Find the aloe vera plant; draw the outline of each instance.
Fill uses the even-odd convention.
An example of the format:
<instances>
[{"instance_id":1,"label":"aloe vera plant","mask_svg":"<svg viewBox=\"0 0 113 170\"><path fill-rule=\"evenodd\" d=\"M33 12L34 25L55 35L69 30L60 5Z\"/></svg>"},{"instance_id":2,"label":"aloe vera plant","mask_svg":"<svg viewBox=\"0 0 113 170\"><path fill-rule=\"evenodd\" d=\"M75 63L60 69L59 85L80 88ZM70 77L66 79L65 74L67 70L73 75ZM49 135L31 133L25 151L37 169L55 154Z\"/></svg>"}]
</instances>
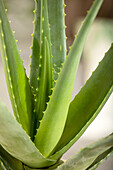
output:
<instances>
[{"instance_id":1,"label":"aloe vera plant","mask_svg":"<svg viewBox=\"0 0 113 170\"><path fill-rule=\"evenodd\" d=\"M16 43L15 39L8 20L2 0L0 0L0 47L8 90L12 105L14 117L9 111L4 104L0 100L0 170L6 170L10 169L15 170L46 169L59 169L80 170L96 168L102 160L113 155L113 134L85 148L66 162L60 160L62 156L80 137L95 118L109 97L113 90L113 43L103 59L82 88L78 94L74 98L72 102L71 99L73 88L77 70L87 35L90 28L99 10L103 0L95 0L84 21L71 47L67 57L66 56L65 18L64 9L65 7L64 0L35 0L34 21L34 25L31 61L30 78L27 77Z\"/></svg>"}]
</instances>

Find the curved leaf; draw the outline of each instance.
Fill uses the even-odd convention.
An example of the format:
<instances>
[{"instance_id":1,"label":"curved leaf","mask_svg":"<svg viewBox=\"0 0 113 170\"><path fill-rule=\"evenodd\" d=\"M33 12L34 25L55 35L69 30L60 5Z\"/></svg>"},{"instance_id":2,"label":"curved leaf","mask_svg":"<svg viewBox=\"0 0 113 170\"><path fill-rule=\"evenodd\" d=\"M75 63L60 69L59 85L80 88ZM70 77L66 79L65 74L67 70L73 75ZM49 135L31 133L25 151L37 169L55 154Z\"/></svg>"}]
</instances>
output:
<instances>
[{"instance_id":1,"label":"curved leaf","mask_svg":"<svg viewBox=\"0 0 113 170\"><path fill-rule=\"evenodd\" d=\"M113 74L112 76L113 70L113 43L111 47L109 50L106 54L104 59L101 62L98 67L87 82L86 83L85 85L78 94L79 95L76 95L74 99L71 103L69 109L67 120L65 127L64 132L61 139L58 145L61 147L59 148L63 147L61 145L65 146L71 139L79 133L79 132L86 124L91 118L100 106L104 99L104 98L108 99L106 97L109 91L113 85ZM60 144L61 140L63 144ZM111 92L113 91L112 89ZM65 139L65 143L64 141Z\"/></svg>"},{"instance_id":2,"label":"curved leaf","mask_svg":"<svg viewBox=\"0 0 113 170\"><path fill-rule=\"evenodd\" d=\"M7 166L13 170L23 170L23 166L21 162L13 157L5 151L1 145L0 146L0 157L2 161L4 161Z\"/></svg>"},{"instance_id":3,"label":"curved leaf","mask_svg":"<svg viewBox=\"0 0 113 170\"><path fill-rule=\"evenodd\" d=\"M41 154L37 149L30 139L29 137L22 128L19 124L13 117L9 112L5 106L0 102L0 143L5 150L14 157L22 162L27 165L33 168L40 168L49 166L55 163L55 162L56 161L47 159L41 155Z\"/></svg>"},{"instance_id":4,"label":"curved leaf","mask_svg":"<svg viewBox=\"0 0 113 170\"><path fill-rule=\"evenodd\" d=\"M43 111L45 111L47 104L48 100L49 102L49 97L47 96L50 96L52 92L51 88L53 87L53 73L52 64L51 45L50 40L49 23L48 18L47 1L43 0L41 1L37 0L36 2L35 0L36 8L35 15L35 19L34 23L35 23L33 38L32 57L31 67L30 78L30 84L31 84L34 95L34 99L35 103L34 108L34 135L36 134L36 130L39 126L41 118L42 120L43 115Z\"/></svg>"},{"instance_id":5,"label":"curved leaf","mask_svg":"<svg viewBox=\"0 0 113 170\"><path fill-rule=\"evenodd\" d=\"M53 58L54 77L55 81L58 77L58 73L59 73L63 63L64 63L66 55L66 46L65 29L65 23L64 19L65 21L64 15L65 17L64 10L64 0L54 0L54 2L53 4L53 0L48 0L48 9L49 19L50 27L50 31L52 46L51 46Z\"/></svg>"},{"instance_id":6,"label":"curved leaf","mask_svg":"<svg viewBox=\"0 0 113 170\"><path fill-rule=\"evenodd\" d=\"M76 73L80 59L83 48L87 35L89 29L103 1L104 0L96 0L87 16L85 21L82 27L81 28L79 33L70 51L67 59L60 74L54 90L50 99L50 101L48 104L47 109L45 113L37 133L37 140L35 140L36 145L39 149L41 153L47 157L53 153L54 149L56 146L62 135L65 125L66 120L67 118L68 110L72 94Z\"/></svg>"},{"instance_id":7,"label":"curved leaf","mask_svg":"<svg viewBox=\"0 0 113 170\"><path fill-rule=\"evenodd\" d=\"M47 1L43 0L41 2L41 26L40 39L41 37L40 46L40 59L39 72L38 79L37 94L36 98L37 102L36 111L37 111L38 121L40 121L42 119L43 115L43 111L45 111L47 104L48 100L49 102L49 97L51 94L51 88L53 87L53 83L52 66L52 58L51 53L50 38L49 27L48 16L47 5ZM39 124L38 125L39 127Z\"/></svg>"},{"instance_id":8,"label":"curved leaf","mask_svg":"<svg viewBox=\"0 0 113 170\"><path fill-rule=\"evenodd\" d=\"M96 169L99 165L109 158L112 157L113 157L113 147L111 147L111 148L107 150L96 158L94 162L86 169L88 170L88 169L92 170Z\"/></svg>"},{"instance_id":9,"label":"curved leaf","mask_svg":"<svg viewBox=\"0 0 113 170\"><path fill-rule=\"evenodd\" d=\"M53 157L54 159L59 157L71 147L80 137L91 123L96 117L113 91L113 44L112 44L110 49L108 51L103 59L99 64L99 65L92 75L80 91L75 97L73 101L71 102L68 113L67 122L66 122L63 134L57 146L55 152L59 151Z\"/></svg>"},{"instance_id":10,"label":"curved leaf","mask_svg":"<svg viewBox=\"0 0 113 170\"><path fill-rule=\"evenodd\" d=\"M87 167L93 163L97 158L105 152L112 148L113 148L113 134L109 135L108 137L104 138L103 139L92 144L87 146L87 147L83 149L77 154L63 164L58 168L56 169L61 170L67 170L65 169L72 170L83 170L87 169Z\"/></svg>"},{"instance_id":11,"label":"curved leaf","mask_svg":"<svg viewBox=\"0 0 113 170\"><path fill-rule=\"evenodd\" d=\"M38 79L37 81L39 69L40 57L40 35L41 29L40 31L41 27L40 25L41 21L40 22L41 18L41 1L39 0L35 0L35 7L36 9L34 11L34 24L33 39L32 51L31 60L30 78L30 84L32 88L34 94L36 94L36 89L38 85Z\"/></svg>"},{"instance_id":12,"label":"curved leaf","mask_svg":"<svg viewBox=\"0 0 113 170\"><path fill-rule=\"evenodd\" d=\"M17 120L21 123L23 127L29 135L31 135L30 132L32 115L32 96L31 91L27 77L25 73L25 72L22 61L20 57L19 52L17 48L16 42L13 35L5 10L3 5L2 0L0 0L0 48L3 62L5 73L9 94L11 101L13 109L15 115Z\"/></svg>"},{"instance_id":13,"label":"curved leaf","mask_svg":"<svg viewBox=\"0 0 113 170\"><path fill-rule=\"evenodd\" d=\"M0 159L0 170L7 170L5 166L4 168L4 165L2 161Z\"/></svg>"}]
</instances>

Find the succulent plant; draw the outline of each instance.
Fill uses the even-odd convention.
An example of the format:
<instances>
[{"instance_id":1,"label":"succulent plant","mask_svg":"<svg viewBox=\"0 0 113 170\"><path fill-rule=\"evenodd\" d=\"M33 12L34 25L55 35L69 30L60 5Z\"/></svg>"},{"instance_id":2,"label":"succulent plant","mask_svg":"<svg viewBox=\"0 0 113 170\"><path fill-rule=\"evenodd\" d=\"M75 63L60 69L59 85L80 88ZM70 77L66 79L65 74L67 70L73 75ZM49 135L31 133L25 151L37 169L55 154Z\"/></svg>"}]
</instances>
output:
<instances>
[{"instance_id":1,"label":"succulent plant","mask_svg":"<svg viewBox=\"0 0 113 170\"><path fill-rule=\"evenodd\" d=\"M64 163L61 159L62 155L77 141L91 123L96 117L113 91L113 43L103 59L82 88L78 94L77 94L71 102L72 93L77 70L87 35L92 23L96 16L103 1L104 0L95 0L84 21L78 33L75 37L73 44L67 56L66 51L65 20L64 6L65 8L64 0L35 0L34 21L34 26L31 61L30 77L27 77L16 43L2 0L0 0L0 47L8 90L14 114L14 117L0 100L0 170L19 170L42 169L75 170L94 169L105 159L113 155L113 134L112 134L101 140L83 149L77 154Z\"/></svg>"}]
</instances>

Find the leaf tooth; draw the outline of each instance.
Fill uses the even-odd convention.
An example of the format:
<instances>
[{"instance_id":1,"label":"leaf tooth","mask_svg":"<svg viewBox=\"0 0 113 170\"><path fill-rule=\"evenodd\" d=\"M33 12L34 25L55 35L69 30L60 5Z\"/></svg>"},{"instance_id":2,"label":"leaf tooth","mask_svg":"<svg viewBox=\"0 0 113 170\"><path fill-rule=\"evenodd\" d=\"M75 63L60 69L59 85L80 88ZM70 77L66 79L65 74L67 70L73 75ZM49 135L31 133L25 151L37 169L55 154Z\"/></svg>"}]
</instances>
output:
<instances>
[{"instance_id":1,"label":"leaf tooth","mask_svg":"<svg viewBox=\"0 0 113 170\"><path fill-rule=\"evenodd\" d=\"M39 64L39 68L43 67L41 66L43 65Z\"/></svg>"},{"instance_id":2,"label":"leaf tooth","mask_svg":"<svg viewBox=\"0 0 113 170\"><path fill-rule=\"evenodd\" d=\"M3 47L5 51L6 47L6 46L4 45Z\"/></svg>"},{"instance_id":3,"label":"leaf tooth","mask_svg":"<svg viewBox=\"0 0 113 170\"><path fill-rule=\"evenodd\" d=\"M15 34L15 31L13 31L13 34Z\"/></svg>"},{"instance_id":4,"label":"leaf tooth","mask_svg":"<svg viewBox=\"0 0 113 170\"><path fill-rule=\"evenodd\" d=\"M43 35L44 30L42 28L41 32Z\"/></svg>"},{"instance_id":5,"label":"leaf tooth","mask_svg":"<svg viewBox=\"0 0 113 170\"><path fill-rule=\"evenodd\" d=\"M69 49L73 48L71 47L73 46L69 46Z\"/></svg>"},{"instance_id":6,"label":"leaf tooth","mask_svg":"<svg viewBox=\"0 0 113 170\"><path fill-rule=\"evenodd\" d=\"M34 15L36 12L35 8L33 11Z\"/></svg>"},{"instance_id":7,"label":"leaf tooth","mask_svg":"<svg viewBox=\"0 0 113 170\"><path fill-rule=\"evenodd\" d=\"M41 54L40 57L41 60L43 58Z\"/></svg>"},{"instance_id":8,"label":"leaf tooth","mask_svg":"<svg viewBox=\"0 0 113 170\"><path fill-rule=\"evenodd\" d=\"M66 15L66 13L64 13L64 18Z\"/></svg>"},{"instance_id":9,"label":"leaf tooth","mask_svg":"<svg viewBox=\"0 0 113 170\"><path fill-rule=\"evenodd\" d=\"M79 37L78 36L78 34L75 34L75 38Z\"/></svg>"},{"instance_id":10,"label":"leaf tooth","mask_svg":"<svg viewBox=\"0 0 113 170\"><path fill-rule=\"evenodd\" d=\"M39 89L37 87L36 89L37 93Z\"/></svg>"},{"instance_id":11,"label":"leaf tooth","mask_svg":"<svg viewBox=\"0 0 113 170\"><path fill-rule=\"evenodd\" d=\"M53 92L54 88L54 87L52 87L51 89Z\"/></svg>"},{"instance_id":12,"label":"leaf tooth","mask_svg":"<svg viewBox=\"0 0 113 170\"><path fill-rule=\"evenodd\" d=\"M44 17L42 17L42 22L44 22Z\"/></svg>"},{"instance_id":13,"label":"leaf tooth","mask_svg":"<svg viewBox=\"0 0 113 170\"><path fill-rule=\"evenodd\" d=\"M5 12L7 12L7 9L5 9Z\"/></svg>"},{"instance_id":14,"label":"leaf tooth","mask_svg":"<svg viewBox=\"0 0 113 170\"><path fill-rule=\"evenodd\" d=\"M62 51L62 45L60 45L60 51Z\"/></svg>"},{"instance_id":15,"label":"leaf tooth","mask_svg":"<svg viewBox=\"0 0 113 170\"><path fill-rule=\"evenodd\" d=\"M65 9L66 5L64 2L64 7Z\"/></svg>"},{"instance_id":16,"label":"leaf tooth","mask_svg":"<svg viewBox=\"0 0 113 170\"><path fill-rule=\"evenodd\" d=\"M7 59L9 58L5 57L6 62L9 60Z\"/></svg>"},{"instance_id":17,"label":"leaf tooth","mask_svg":"<svg viewBox=\"0 0 113 170\"><path fill-rule=\"evenodd\" d=\"M36 110L35 107L33 111L35 114Z\"/></svg>"},{"instance_id":18,"label":"leaf tooth","mask_svg":"<svg viewBox=\"0 0 113 170\"><path fill-rule=\"evenodd\" d=\"M34 34L34 33L32 33L31 35L33 38Z\"/></svg>"},{"instance_id":19,"label":"leaf tooth","mask_svg":"<svg viewBox=\"0 0 113 170\"><path fill-rule=\"evenodd\" d=\"M39 123L43 122L41 121L43 120L39 120Z\"/></svg>"},{"instance_id":20,"label":"leaf tooth","mask_svg":"<svg viewBox=\"0 0 113 170\"><path fill-rule=\"evenodd\" d=\"M36 129L36 135L38 133L39 129L40 128ZM35 134L34 138L34 140L36 136ZM33 144L35 145L34 142Z\"/></svg>"},{"instance_id":21,"label":"leaf tooth","mask_svg":"<svg viewBox=\"0 0 113 170\"><path fill-rule=\"evenodd\" d=\"M34 92L33 96L36 97L36 94Z\"/></svg>"},{"instance_id":22,"label":"leaf tooth","mask_svg":"<svg viewBox=\"0 0 113 170\"><path fill-rule=\"evenodd\" d=\"M34 101L37 102L37 98L35 98Z\"/></svg>"},{"instance_id":23,"label":"leaf tooth","mask_svg":"<svg viewBox=\"0 0 113 170\"><path fill-rule=\"evenodd\" d=\"M37 80L39 81L40 79L38 76Z\"/></svg>"},{"instance_id":24,"label":"leaf tooth","mask_svg":"<svg viewBox=\"0 0 113 170\"><path fill-rule=\"evenodd\" d=\"M64 66L64 63L61 63L61 66Z\"/></svg>"},{"instance_id":25,"label":"leaf tooth","mask_svg":"<svg viewBox=\"0 0 113 170\"><path fill-rule=\"evenodd\" d=\"M2 31L1 35L3 39L4 37L4 35Z\"/></svg>"},{"instance_id":26,"label":"leaf tooth","mask_svg":"<svg viewBox=\"0 0 113 170\"><path fill-rule=\"evenodd\" d=\"M33 86L31 86L31 89L33 89Z\"/></svg>"},{"instance_id":27,"label":"leaf tooth","mask_svg":"<svg viewBox=\"0 0 113 170\"><path fill-rule=\"evenodd\" d=\"M54 63L54 65L53 63L54 67L58 66Z\"/></svg>"},{"instance_id":28,"label":"leaf tooth","mask_svg":"<svg viewBox=\"0 0 113 170\"><path fill-rule=\"evenodd\" d=\"M11 81L11 76L9 74L9 81Z\"/></svg>"},{"instance_id":29,"label":"leaf tooth","mask_svg":"<svg viewBox=\"0 0 113 170\"><path fill-rule=\"evenodd\" d=\"M10 70L11 69L7 68L7 71L10 75Z\"/></svg>"}]
</instances>

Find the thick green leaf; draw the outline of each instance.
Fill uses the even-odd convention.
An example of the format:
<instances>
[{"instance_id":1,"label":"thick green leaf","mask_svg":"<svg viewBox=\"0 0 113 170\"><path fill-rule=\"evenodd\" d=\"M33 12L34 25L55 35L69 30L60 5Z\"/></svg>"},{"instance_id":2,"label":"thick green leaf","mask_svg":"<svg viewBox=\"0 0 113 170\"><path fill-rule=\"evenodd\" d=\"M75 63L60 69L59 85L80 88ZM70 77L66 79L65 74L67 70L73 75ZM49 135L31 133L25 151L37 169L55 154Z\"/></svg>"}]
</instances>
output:
<instances>
[{"instance_id":1,"label":"thick green leaf","mask_svg":"<svg viewBox=\"0 0 113 170\"><path fill-rule=\"evenodd\" d=\"M48 170L54 170L55 169L63 163L62 159L61 161L60 159L56 164L45 169ZM26 166L24 166L25 170L44 170L42 169L36 169L38 168L34 169L33 167L33 169Z\"/></svg>"},{"instance_id":2,"label":"thick green leaf","mask_svg":"<svg viewBox=\"0 0 113 170\"><path fill-rule=\"evenodd\" d=\"M14 157L22 162L27 165L33 168L40 168L49 166L55 163L55 161L53 160L46 159L46 158L42 156L30 139L29 137L22 128L19 124L10 113L4 105L0 102L0 143L5 150Z\"/></svg>"},{"instance_id":3,"label":"thick green leaf","mask_svg":"<svg viewBox=\"0 0 113 170\"><path fill-rule=\"evenodd\" d=\"M32 87L33 92L36 94L36 89L38 85L38 79L37 81L39 69L40 55L40 30L41 32L40 27L41 20L40 22L41 16L41 1L39 0L35 0L35 7L36 9L34 11L34 24L33 43L32 49L31 62L30 78L30 84Z\"/></svg>"},{"instance_id":4,"label":"thick green leaf","mask_svg":"<svg viewBox=\"0 0 113 170\"><path fill-rule=\"evenodd\" d=\"M48 106L41 123L38 131L37 134L35 142L37 147L43 155L48 156L53 153L54 149L58 143L62 135L67 117L68 111L69 106L72 94L74 84L76 73L80 59L83 48L87 35L89 29L103 1L104 0L96 0L87 16L85 21L82 27L81 28L79 33L73 45L66 61L60 74L54 90L50 99L50 101L48 104Z\"/></svg>"},{"instance_id":5,"label":"thick green leaf","mask_svg":"<svg viewBox=\"0 0 113 170\"><path fill-rule=\"evenodd\" d=\"M0 159L0 170L7 170L4 165L2 161Z\"/></svg>"},{"instance_id":6,"label":"thick green leaf","mask_svg":"<svg viewBox=\"0 0 113 170\"><path fill-rule=\"evenodd\" d=\"M31 135L30 133L32 114L31 116L32 110L32 96L31 91L28 80L26 76L22 61L19 54L13 34L11 30L11 28L3 5L2 0L0 0L0 48L3 62L5 73L7 83L9 94L12 104L13 110L17 120L21 123L23 127L29 135Z\"/></svg>"},{"instance_id":7,"label":"thick green leaf","mask_svg":"<svg viewBox=\"0 0 113 170\"><path fill-rule=\"evenodd\" d=\"M43 111L45 111L47 104L48 100L49 102L49 97L47 97L51 95L51 89L53 86L53 75L52 64L51 45L50 40L49 25L48 18L47 1L43 0L42 1L39 0L35 1L36 6L35 17L35 23L33 39L32 56L31 68L30 79L30 83L32 87L34 95L35 104L34 109L34 134L36 134L36 130L39 126L41 118L42 120L43 115Z\"/></svg>"},{"instance_id":8,"label":"thick green leaf","mask_svg":"<svg viewBox=\"0 0 113 170\"><path fill-rule=\"evenodd\" d=\"M105 152L109 150L112 146L113 148L113 134L111 134L111 135L107 137L102 139L103 140L98 141L93 144L90 145L83 149L77 154L63 164L58 168L56 169L61 170L84 170L90 165L101 155Z\"/></svg>"},{"instance_id":9,"label":"thick green leaf","mask_svg":"<svg viewBox=\"0 0 113 170\"><path fill-rule=\"evenodd\" d=\"M52 81L52 66L50 57L50 53L49 44L47 38L48 37L45 37L44 44L43 43L44 51L44 58L42 63L42 67L41 74L39 77L39 89L37 99L37 105L36 109L38 114L38 120L41 120L43 116L43 111L45 111L47 104L48 100L49 102L49 96L51 95L52 89L51 91L52 85L53 85L51 79Z\"/></svg>"},{"instance_id":10,"label":"thick green leaf","mask_svg":"<svg viewBox=\"0 0 113 170\"><path fill-rule=\"evenodd\" d=\"M65 31L65 23L64 18L65 20L64 15L65 15L64 12L64 0L54 0L54 3L53 0L48 0L48 5L49 19L50 27L50 31L52 46L53 63L54 71L54 79L56 80L58 77L58 73L59 73L62 66L62 63L64 63L66 55L66 48Z\"/></svg>"},{"instance_id":11,"label":"thick green leaf","mask_svg":"<svg viewBox=\"0 0 113 170\"><path fill-rule=\"evenodd\" d=\"M93 163L86 169L88 170L88 169L92 170L96 169L99 165L109 158L112 157L113 157L113 147L112 147L97 157Z\"/></svg>"},{"instance_id":12,"label":"thick green leaf","mask_svg":"<svg viewBox=\"0 0 113 170\"><path fill-rule=\"evenodd\" d=\"M41 24L41 30L40 34L41 38L40 53L40 58L39 73L38 77L37 98L36 97L37 103L36 109L38 116L38 121L42 119L43 115L43 111L45 111L47 104L48 100L49 102L49 97L51 94L51 89L53 86L52 68L52 58L51 53L50 38L49 29L48 16L47 5L47 1L43 0L41 2L41 20L40 18Z\"/></svg>"},{"instance_id":13,"label":"thick green leaf","mask_svg":"<svg viewBox=\"0 0 113 170\"><path fill-rule=\"evenodd\" d=\"M68 115L66 123L63 134L56 148L56 152L57 151L64 147L66 149L65 145L68 144L67 148L73 144L83 133L90 124L98 114L101 109L104 105L113 90L113 74L112 76L113 70L113 43L111 47L112 48L110 48L101 62L95 71L89 79L84 86L80 91L75 97L73 101L71 103L69 108ZM74 139L73 140L73 141L70 140Z\"/></svg>"},{"instance_id":14,"label":"thick green leaf","mask_svg":"<svg viewBox=\"0 0 113 170\"><path fill-rule=\"evenodd\" d=\"M3 162L4 160L5 165L6 165L13 170L23 170L23 166L21 162L13 157L5 151L1 145L0 146L0 157Z\"/></svg>"}]
</instances>

